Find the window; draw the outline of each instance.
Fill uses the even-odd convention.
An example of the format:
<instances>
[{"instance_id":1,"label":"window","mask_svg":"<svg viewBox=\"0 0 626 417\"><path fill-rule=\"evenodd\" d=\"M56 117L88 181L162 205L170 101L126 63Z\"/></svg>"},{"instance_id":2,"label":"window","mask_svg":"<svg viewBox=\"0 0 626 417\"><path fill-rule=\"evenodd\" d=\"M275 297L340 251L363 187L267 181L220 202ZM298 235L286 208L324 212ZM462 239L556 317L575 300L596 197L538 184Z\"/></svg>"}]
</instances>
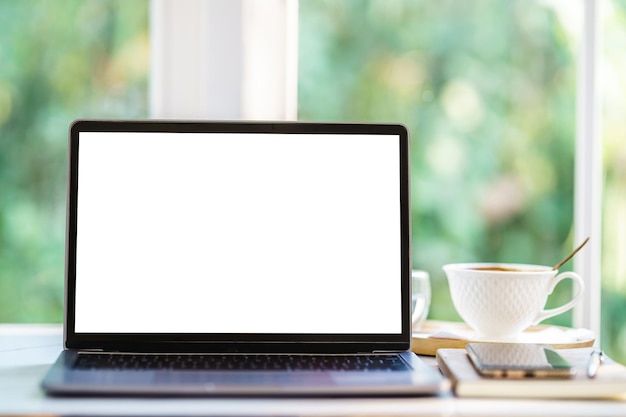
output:
<instances>
[{"instance_id":1,"label":"window","mask_svg":"<svg viewBox=\"0 0 626 417\"><path fill-rule=\"evenodd\" d=\"M0 184L0 322L61 321L62 314L66 126L76 117L121 117L296 118L305 120L402 122L412 130L414 267L429 270L433 281L432 319L458 320L452 307L441 266L448 262L479 260L527 262L553 264L577 243L575 190L576 130L580 51L586 35L580 23L590 4L600 4L599 32L604 44L599 59L604 109L602 113L603 162L602 345L614 358L625 362L626 326L619 320L626 311L626 217L623 123L626 92L626 62L621 52L626 22L625 0L473 0L469 1L387 0L268 0L262 3L246 0L133 1L59 0L53 4L37 1L0 3L0 117ZM569 313L551 320L552 324L572 325L574 317ZM555 305L569 294L565 285L550 299ZM277 98L270 106L264 98ZM183 24L193 18L197 24Z\"/></svg>"}]
</instances>

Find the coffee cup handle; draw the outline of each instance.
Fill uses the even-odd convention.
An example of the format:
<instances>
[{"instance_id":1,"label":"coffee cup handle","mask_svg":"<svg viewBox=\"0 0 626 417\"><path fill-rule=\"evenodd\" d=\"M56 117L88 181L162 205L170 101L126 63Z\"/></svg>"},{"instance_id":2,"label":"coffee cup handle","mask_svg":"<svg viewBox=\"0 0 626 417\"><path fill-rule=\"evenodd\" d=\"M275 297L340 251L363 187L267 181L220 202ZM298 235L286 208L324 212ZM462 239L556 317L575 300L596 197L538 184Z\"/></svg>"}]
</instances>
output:
<instances>
[{"instance_id":1,"label":"coffee cup handle","mask_svg":"<svg viewBox=\"0 0 626 417\"><path fill-rule=\"evenodd\" d=\"M536 325L546 319L560 314L572 308L579 301L582 296L584 285L582 278L577 274L573 272L563 272L563 273L556 275L552 280L550 284L548 295L552 293L559 282L565 279L572 279L574 282L574 295L571 301L559 307L540 311L531 325Z\"/></svg>"}]
</instances>

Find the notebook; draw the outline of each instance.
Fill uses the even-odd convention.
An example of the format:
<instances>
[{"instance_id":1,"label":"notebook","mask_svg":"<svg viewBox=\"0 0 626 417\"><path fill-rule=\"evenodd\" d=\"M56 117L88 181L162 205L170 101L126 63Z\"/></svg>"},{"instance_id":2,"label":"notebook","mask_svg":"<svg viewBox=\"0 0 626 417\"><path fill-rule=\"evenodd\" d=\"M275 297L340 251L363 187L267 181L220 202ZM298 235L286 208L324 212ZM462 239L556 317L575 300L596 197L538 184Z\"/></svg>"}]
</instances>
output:
<instances>
[{"instance_id":1,"label":"notebook","mask_svg":"<svg viewBox=\"0 0 626 417\"><path fill-rule=\"evenodd\" d=\"M626 367L605 356L605 361L598 369L596 376L592 378L588 377L587 372L591 352L596 348L581 348L561 349L557 351L572 365L576 371L574 378L532 378L506 379L481 376L476 370L467 354L465 349L445 348L439 348L436 354L436 360L442 372L450 379L454 393L459 397L508 398L579 399L626 399Z\"/></svg>"},{"instance_id":2,"label":"notebook","mask_svg":"<svg viewBox=\"0 0 626 417\"><path fill-rule=\"evenodd\" d=\"M66 307L64 325L64 349L41 383L48 394L171 395L424 395L439 392L445 385L444 379L410 351L410 276L409 141L407 129L399 125L272 122L131 121L79 120L70 126L66 266Z\"/></svg>"}]
</instances>

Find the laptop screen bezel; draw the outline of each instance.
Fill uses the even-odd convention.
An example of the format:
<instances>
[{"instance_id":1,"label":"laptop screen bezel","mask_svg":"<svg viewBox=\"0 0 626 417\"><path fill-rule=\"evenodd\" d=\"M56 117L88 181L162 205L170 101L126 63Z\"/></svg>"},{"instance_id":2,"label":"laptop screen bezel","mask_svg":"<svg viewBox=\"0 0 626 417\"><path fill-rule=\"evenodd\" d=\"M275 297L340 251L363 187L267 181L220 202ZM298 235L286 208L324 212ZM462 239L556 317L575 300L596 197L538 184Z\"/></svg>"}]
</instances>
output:
<instances>
[{"instance_id":1,"label":"laptop screen bezel","mask_svg":"<svg viewBox=\"0 0 626 417\"><path fill-rule=\"evenodd\" d=\"M65 276L66 292L64 322L65 349L116 351L219 352L342 352L406 351L411 347L411 298L410 294L411 250L409 169L409 132L404 126L396 124L279 122L227 122L136 120L77 120L70 125L69 138L67 207L66 268ZM80 144L79 136L80 132L129 132L254 133L303 134L325 133L334 134L376 134L397 136L400 160L399 167L401 286L401 334L304 334L300 333L278 334L212 334L144 333L137 334L117 333L79 333L75 331L75 311L77 212L79 148Z\"/></svg>"}]
</instances>

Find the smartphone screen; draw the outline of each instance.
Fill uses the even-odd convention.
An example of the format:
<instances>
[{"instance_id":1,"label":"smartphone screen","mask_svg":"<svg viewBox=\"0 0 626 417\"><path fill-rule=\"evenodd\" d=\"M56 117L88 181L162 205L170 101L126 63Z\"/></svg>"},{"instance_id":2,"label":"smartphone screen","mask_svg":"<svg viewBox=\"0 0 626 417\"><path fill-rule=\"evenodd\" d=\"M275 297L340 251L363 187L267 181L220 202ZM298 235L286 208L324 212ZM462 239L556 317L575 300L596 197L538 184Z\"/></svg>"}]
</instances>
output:
<instances>
[{"instance_id":1,"label":"smartphone screen","mask_svg":"<svg viewBox=\"0 0 626 417\"><path fill-rule=\"evenodd\" d=\"M498 378L568 378L574 376L574 369L558 352L549 346L540 344L512 343L467 343L466 351L474 366L481 375Z\"/></svg>"}]
</instances>

